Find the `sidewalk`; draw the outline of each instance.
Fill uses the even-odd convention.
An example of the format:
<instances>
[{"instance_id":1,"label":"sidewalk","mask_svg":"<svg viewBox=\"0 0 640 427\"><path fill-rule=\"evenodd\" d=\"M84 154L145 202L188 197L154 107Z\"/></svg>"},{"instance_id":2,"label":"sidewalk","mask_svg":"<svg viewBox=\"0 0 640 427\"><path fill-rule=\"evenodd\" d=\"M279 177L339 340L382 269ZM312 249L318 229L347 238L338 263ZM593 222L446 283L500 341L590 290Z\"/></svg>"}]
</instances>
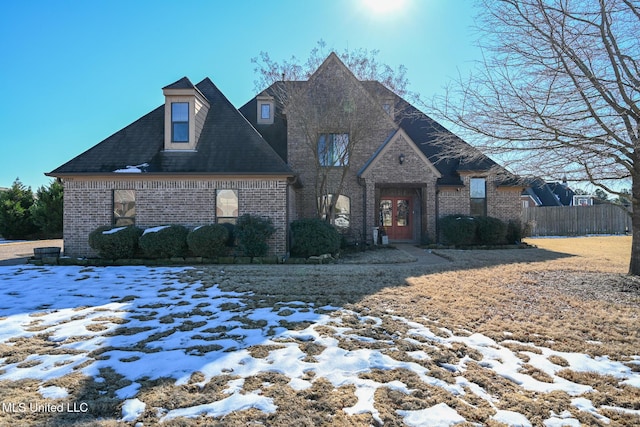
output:
<instances>
[{"instance_id":1,"label":"sidewalk","mask_svg":"<svg viewBox=\"0 0 640 427\"><path fill-rule=\"evenodd\" d=\"M0 243L0 266L4 266L26 264L28 259L33 256L33 249L39 247L58 247L63 248L63 239L54 239L52 240L42 240L18 242L14 242Z\"/></svg>"},{"instance_id":2,"label":"sidewalk","mask_svg":"<svg viewBox=\"0 0 640 427\"><path fill-rule=\"evenodd\" d=\"M445 263L450 261L444 258L434 254L429 250L420 248L410 243L394 243L393 245L399 250L404 252L410 256L416 259L416 263L427 265L432 265Z\"/></svg>"}]
</instances>

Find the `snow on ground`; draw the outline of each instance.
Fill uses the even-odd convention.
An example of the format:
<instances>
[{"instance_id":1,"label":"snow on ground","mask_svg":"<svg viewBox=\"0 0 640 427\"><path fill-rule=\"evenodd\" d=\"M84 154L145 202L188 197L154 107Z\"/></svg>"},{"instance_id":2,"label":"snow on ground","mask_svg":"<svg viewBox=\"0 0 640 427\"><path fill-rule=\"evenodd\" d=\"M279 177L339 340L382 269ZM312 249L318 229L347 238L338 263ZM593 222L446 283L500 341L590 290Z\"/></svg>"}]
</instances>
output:
<instances>
[{"instance_id":1,"label":"snow on ground","mask_svg":"<svg viewBox=\"0 0 640 427\"><path fill-rule=\"evenodd\" d=\"M406 370L414 374L425 384L438 388L463 401L472 393L495 409L492 419L510 425L532 425L524 414L500 407L500 402L480 385L464 377L470 362L476 363L526 390L543 393L562 391L573 397L571 404L576 410L588 412L605 424L610 421L599 409L634 414L638 412L615 406L598 408L584 395L594 390L590 386L573 382L556 375L563 369L611 376L622 385L639 387L640 374L624 364L605 356L594 358L586 354L562 352L509 339L499 342L477 333L457 335L443 328L436 331L425 324L390 313L378 317L329 306L319 307L299 301L285 302L266 307L249 304L252 294L222 291L216 284L180 281L184 268L115 267L101 268L16 266L0 268L0 344L14 347L16 338L40 336L57 345L56 354L30 354L24 361L9 363L6 358L0 359L0 380L36 379L43 383L79 370L99 382L104 382L103 369L110 368L132 382L116 391L116 395L123 401L122 421L135 421L145 410L147 404L139 399L140 381L167 377L175 379L176 384L186 384L197 371L200 375L199 386L204 387L213 377L230 374L224 399L177 409L153 408L161 420L204 415L220 417L231 412L254 408L267 413L278 411L277 405L259 389L248 393L242 389L245 379L263 372L275 372L288 376L292 390L305 390L321 377L337 387L348 385L355 387L356 404L343 409L348 414L370 413L374 419L383 422L375 401L375 390L384 387L409 395L413 390L400 380L379 382L366 375L375 371ZM396 410L407 425L452 425L466 421L462 415L444 402L417 410ZM478 353L479 361L467 356L439 365L455 375L454 383L433 377L426 366L434 349L451 347L461 343ZM552 382L541 381L523 372L523 360L508 346L515 343L532 350L519 352L529 357L527 363L550 377ZM580 425L569 410L559 414L550 411L544 425ZM66 399L70 391L54 386L40 386L40 394L46 399ZM383 349L396 349L401 342L413 348L399 361ZM249 348L258 345L270 345L267 357L254 357ZM301 347L311 343L324 350L310 359ZM403 326L396 331L388 331L387 320ZM347 349L340 343L345 341L363 345ZM89 355L97 349L105 349L97 359ZM557 357L564 359L568 366L553 364ZM628 355L639 364L640 356Z\"/></svg>"}]
</instances>

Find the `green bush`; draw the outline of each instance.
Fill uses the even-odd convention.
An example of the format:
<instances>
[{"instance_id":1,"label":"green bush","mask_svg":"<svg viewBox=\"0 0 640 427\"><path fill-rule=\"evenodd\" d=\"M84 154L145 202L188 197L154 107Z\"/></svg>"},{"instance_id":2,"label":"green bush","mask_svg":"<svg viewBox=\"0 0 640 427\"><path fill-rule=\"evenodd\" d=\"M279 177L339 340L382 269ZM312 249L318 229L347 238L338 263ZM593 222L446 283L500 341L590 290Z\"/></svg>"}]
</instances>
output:
<instances>
[{"instance_id":1,"label":"green bush","mask_svg":"<svg viewBox=\"0 0 640 427\"><path fill-rule=\"evenodd\" d=\"M267 242L268 238L272 236L275 231L275 229L270 219L245 214L239 217L235 228L235 232L239 249L244 256L256 257L265 256L268 251L268 246Z\"/></svg>"},{"instance_id":2,"label":"green bush","mask_svg":"<svg viewBox=\"0 0 640 427\"><path fill-rule=\"evenodd\" d=\"M228 238L226 242L227 247L233 247L235 244L235 225L231 223L222 223L218 225L220 225L227 229L228 233Z\"/></svg>"},{"instance_id":3,"label":"green bush","mask_svg":"<svg viewBox=\"0 0 640 427\"><path fill-rule=\"evenodd\" d=\"M492 217L483 216L481 217L475 217L477 226L477 240L479 244L486 245L498 245L506 243L507 231L507 225L499 219Z\"/></svg>"},{"instance_id":4,"label":"green bush","mask_svg":"<svg viewBox=\"0 0 640 427\"><path fill-rule=\"evenodd\" d=\"M59 181L55 180L50 183L48 187L42 186L38 188L34 203L30 208L31 216L34 224L39 228L40 232L43 237L53 237L58 238L62 237L63 227L63 186Z\"/></svg>"},{"instance_id":5,"label":"green bush","mask_svg":"<svg viewBox=\"0 0 640 427\"><path fill-rule=\"evenodd\" d=\"M124 259L134 257L138 248L138 240L142 233L142 230L134 226L121 227L105 226L100 226L89 234L89 244L91 248L98 252L99 256L106 259Z\"/></svg>"},{"instance_id":6,"label":"green bush","mask_svg":"<svg viewBox=\"0 0 640 427\"><path fill-rule=\"evenodd\" d=\"M439 223L440 232L442 237L443 243L459 246L472 245L477 242L477 223L476 218L466 215L451 215L440 218Z\"/></svg>"},{"instance_id":7,"label":"green bush","mask_svg":"<svg viewBox=\"0 0 640 427\"><path fill-rule=\"evenodd\" d=\"M525 232L524 228L519 220L509 220L507 224L506 239L509 244L519 243L525 236Z\"/></svg>"},{"instance_id":8,"label":"green bush","mask_svg":"<svg viewBox=\"0 0 640 427\"><path fill-rule=\"evenodd\" d=\"M149 228L140 236L139 245L145 255L150 258L167 258L184 256L188 251L187 241L188 229L180 225L172 225L168 226Z\"/></svg>"},{"instance_id":9,"label":"green bush","mask_svg":"<svg viewBox=\"0 0 640 427\"><path fill-rule=\"evenodd\" d=\"M507 243L507 225L502 221L496 218L483 216L474 217L466 215L452 215L441 218L439 222L440 232L444 243L458 246L481 245L500 245Z\"/></svg>"},{"instance_id":10,"label":"green bush","mask_svg":"<svg viewBox=\"0 0 640 427\"><path fill-rule=\"evenodd\" d=\"M0 191L0 235L7 239L23 239L31 237L38 231L38 227L34 224L30 209L34 202L34 197L30 187L27 187L17 179L7 191Z\"/></svg>"},{"instance_id":11,"label":"green bush","mask_svg":"<svg viewBox=\"0 0 640 427\"><path fill-rule=\"evenodd\" d=\"M227 243L229 239L229 231L223 224L214 224L196 228L187 235L187 243L190 250L194 255L210 258L213 258L226 255L228 251Z\"/></svg>"},{"instance_id":12,"label":"green bush","mask_svg":"<svg viewBox=\"0 0 640 427\"><path fill-rule=\"evenodd\" d=\"M325 221L317 218L310 219L302 219L291 222L292 239L291 254L294 256L304 257L315 256L328 253L332 254L337 252L340 248L341 240L341 235L334 227Z\"/></svg>"}]
</instances>

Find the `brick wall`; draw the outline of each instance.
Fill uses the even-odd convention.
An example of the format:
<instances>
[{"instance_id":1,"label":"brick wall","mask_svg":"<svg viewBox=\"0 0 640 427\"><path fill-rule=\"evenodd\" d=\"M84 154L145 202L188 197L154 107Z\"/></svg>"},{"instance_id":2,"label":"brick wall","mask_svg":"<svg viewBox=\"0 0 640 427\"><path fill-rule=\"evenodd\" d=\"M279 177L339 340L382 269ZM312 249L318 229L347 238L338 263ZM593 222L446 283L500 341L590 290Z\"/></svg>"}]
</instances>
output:
<instances>
[{"instance_id":1,"label":"brick wall","mask_svg":"<svg viewBox=\"0 0 640 427\"><path fill-rule=\"evenodd\" d=\"M520 194L522 189L519 187L497 187L494 180L488 176L486 184L487 210L487 215L498 218L505 221L512 219L519 219L521 215L521 209ZM440 217L453 214L469 214L470 210L470 179L475 176L465 174L462 178L465 187L446 187L440 188L438 196L439 212Z\"/></svg>"},{"instance_id":2,"label":"brick wall","mask_svg":"<svg viewBox=\"0 0 640 427\"><path fill-rule=\"evenodd\" d=\"M188 226L207 225L215 222L215 201L217 189L238 189L239 205L239 216L246 213L271 218L276 228L276 232L269 242L271 255L282 255L286 253L287 218L287 183L285 178L244 179L178 178L150 178L132 179L127 177L112 179L83 177L64 179L64 228L65 254L72 256L96 256L88 245L88 234L99 226L112 224L112 190L117 189L136 189L136 225L143 228L160 225L177 224Z\"/></svg>"}]
</instances>

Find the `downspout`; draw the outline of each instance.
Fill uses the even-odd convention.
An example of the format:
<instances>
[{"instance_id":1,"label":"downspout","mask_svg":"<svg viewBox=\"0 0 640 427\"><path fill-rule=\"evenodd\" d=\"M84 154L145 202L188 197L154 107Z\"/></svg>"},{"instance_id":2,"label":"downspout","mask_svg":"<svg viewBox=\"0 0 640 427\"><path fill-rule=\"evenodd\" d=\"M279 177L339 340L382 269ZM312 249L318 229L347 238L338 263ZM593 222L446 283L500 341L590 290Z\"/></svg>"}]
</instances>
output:
<instances>
[{"instance_id":1,"label":"downspout","mask_svg":"<svg viewBox=\"0 0 640 427\"><path fill-rule=\"evenodd\" d=\"M437 185L436 184L435 199L435 233L436 231L435 239L435 243L440 243L439 238L439 197L440 191L437 187Z\"/></svg>"},{"instance_id":2,"label":"downspout","mask_svg":"<svg viewBox=\"0 0 640 427\"><path fill-rule=\"evenodd\" d=\"M363 210L362 208L363 214L363 239L362 237L363 250L366 246L367 236L367 213L366 209L367 205L367 200L366 183L365 179L358 175L357 180L358 184L363 188Z\"/></svg>"}]
</instances>

